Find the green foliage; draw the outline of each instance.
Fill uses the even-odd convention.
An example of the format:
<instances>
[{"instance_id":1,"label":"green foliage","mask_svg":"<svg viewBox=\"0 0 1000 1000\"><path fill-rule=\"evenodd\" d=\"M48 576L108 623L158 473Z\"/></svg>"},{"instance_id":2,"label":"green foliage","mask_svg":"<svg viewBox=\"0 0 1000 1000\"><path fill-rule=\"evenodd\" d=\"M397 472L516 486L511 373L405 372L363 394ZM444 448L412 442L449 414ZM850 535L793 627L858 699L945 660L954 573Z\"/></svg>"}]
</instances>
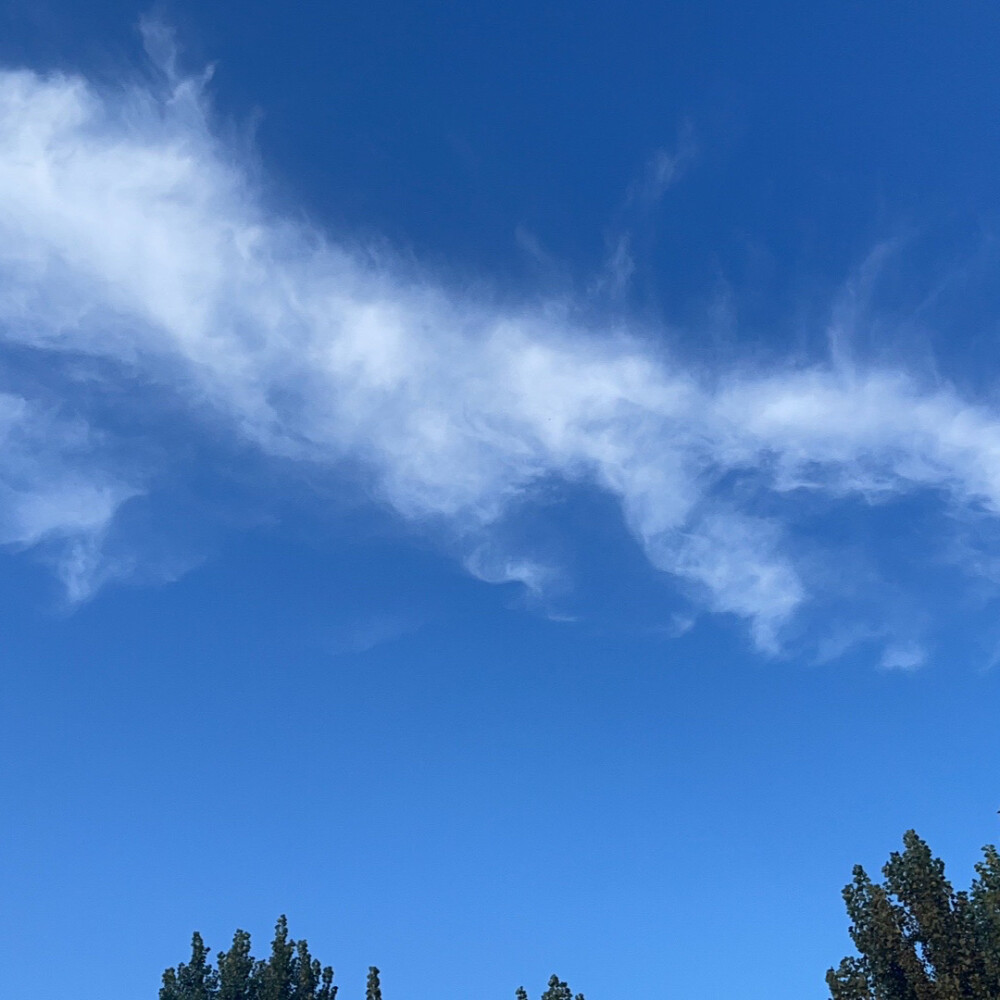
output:
<instances>
[{"instance_id":1,"label":"green foliage","mask_svg":"<svg viewBox=\"0 0 1000 1000\"><path fill-rule=\"evenodd\" d=\"M277 920L269 958L256 961L251 952L251 935L244 930L236 930L230 950L218 952L216 966L212 966L210 953L198 931L192 936L191 960L163 972L159 1000L335 1000L339 988L333 985L334 970L311 957L306 940L293 941L289 936L287 921L284 915ZM566 983L553 974L540 1000L585 1000L582 994L573 995ZM370 966L367 979L366 1000L382 1000L379 968ZM515 1000L528 1000L528 993L518 986Z\"/></svg>"},{"instance_id":2,"label":"green foliage","mask_svg":"<svg viewBox=\"0 0 1000 1000\"><path fill-rule=\"evenodd\" d=\"M548 982L548 988L542 995L541 1000L584 1000L583 994L578 994L574 997L567 983L561 980L553 973ZM528 1000L528 995L522 986L517 988L515 995L515 1000Z\"/></svg>"},{"instance_id":3,"label":"green foliage","mask_svg":"<svg viewBox=\"0 0 1000 1000\"><path fill-rule=\"evenodd\" d=\"M251 937L246 931L236 930L230 950L218 953L216 968L212 967L208 950L197 932L193 935L191 961L165 970L158 1000L334 1000L338 987L333 985L333 968L321 966L310 954L306 940L294 941L289 938L286 918L282 915L277 922L270 956L264 960L255 960L251 953Z\"/></svg>"},{"instance_id":4,"label":"green foliage","mask_svg":"<svg viewBox=\"0 0 1000 1000\"><path fill-rule=\"evenodd\" d=\"M199 933L195 931L192 938L192 953L191 960L188 964L180 963L176 969L167 969L163 976L163 985L160 991L160 1000L213 1000L217 995L217 976L211 966L209 953Z\"/></svg>"},{"instance_id":5,"label":"green foliage","mask_svg":"<svg viewBox=\"0 0 1000 1000\"><path fill-rule=\"evenodd\" d=\"M236 930L231 948L228 952L220 952L217 959L219 982L218 1000L250 1000L255 991L253 980L255 963L250 951L251 945L250 935L246 931Z\"/></svg>"},{"instance_id":6,"label":"green foliage","mask_svg":"<svg viewBox=\"0 0 1000 1000\"><path fill-rule=\"evenodd\" d=\"M976 865L977 876L969 891L955 891L945 876L943 861L933 857L926 843L910 830L904 836L904 851L893 852L883 869L884 883L874 883L860 866L855 867L852 880L843 893L851 923L850 934L860 955L845 958L837 969L829 970L826 977L832 1000L996 1000L1000 995L1000 856L994 846L984 847L984 860Z\"/></svg>"},{"instance_id":7,"label":"green foliage","mask_svg":"<svg viewBox=\"0 0 1000 1000\"><path fill-rule=\"evenodd\" d=\"M366 1000L382 1000L379 975L379 969L371 965L368 973L366 993Z\"/></svg>"}]
</instances>

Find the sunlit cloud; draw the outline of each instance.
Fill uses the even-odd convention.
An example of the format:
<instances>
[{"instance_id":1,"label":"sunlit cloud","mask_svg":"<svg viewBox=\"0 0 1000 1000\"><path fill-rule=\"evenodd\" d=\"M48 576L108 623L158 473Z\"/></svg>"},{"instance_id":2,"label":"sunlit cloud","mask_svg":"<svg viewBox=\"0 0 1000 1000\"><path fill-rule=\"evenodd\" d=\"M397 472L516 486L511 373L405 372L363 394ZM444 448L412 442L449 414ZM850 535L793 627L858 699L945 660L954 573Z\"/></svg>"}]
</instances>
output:
<instances>
[{"instance_id":1,"label":"sunlit cloud","mask_svg":"<svg viewBox=\"0 0 1000 1000\"><path fill-rule=\"evenodd\" d=\"M101 358L103 375L127 388L118 406L140 410L147 386L171 393L191 414L267 455L336 469L347 461L366 469L373 497L407 519L457 541L469 572L499 583L517 579L539 594L559 572L533 553L506 552L496 529L514 505L530 505L533 490L552 480L595 487L616 497L628 527L655 567L676 581L697 607L742 618L760 649L777 653L790 626L836 576L816 571L817 545L804 547L793 509L801 499L874 505L921 491L935 493L947 505L993 519L1000 509L1000 418L992 407L963 398L955 387L833 356L806 366L694 368L673 358L664 342L587 319L585 304L558 300L514 306L452 287L389 256L271 211L245 151L219 138L206 95L206 79L175 76L164 35L152 35L166 69L160 82L101 89L79 77L10 70L0 74L0 333L6 346L46 359ZM101 462L99 414L45 415L30 399L0 396L0 429L9 445L0 473L0 523L6 544L29 547L56 535L65 541L62 572L73 597L84 597L102 580L100 537L125 501L145 488ZM637 197L658 197L691 157L686 150L654 159ZM885 649L884 667L912 670L924 655L906 643Z\"/></svg>"}]
</instances>

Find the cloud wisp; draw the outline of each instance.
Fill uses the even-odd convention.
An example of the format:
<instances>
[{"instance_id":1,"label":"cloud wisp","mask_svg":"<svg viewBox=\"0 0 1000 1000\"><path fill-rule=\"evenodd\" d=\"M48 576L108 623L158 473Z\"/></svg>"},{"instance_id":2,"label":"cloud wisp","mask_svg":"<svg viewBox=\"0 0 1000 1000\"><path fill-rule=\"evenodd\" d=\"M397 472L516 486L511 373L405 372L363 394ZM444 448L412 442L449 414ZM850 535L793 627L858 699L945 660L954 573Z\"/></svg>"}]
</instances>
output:
<instances>
[{"instance_id":1,"label":"cloud wisp","mask_svg":"<svg viewBox=\"0 0 1000 1000\"><path fill-rule=\"evenodd\" d=\"M527 553L497 554L493 532L512 506L527 503L537 485L556 480L593 486L617 497L628 526L654 566L681 582L700 607L741 617L761 650L778 651L784 631L830 582L802 552L795 511L798 501L873 504L928 490L948 504L990 519L1000 514L1000 414L945 384L930 385L904 372L824 361L807 367L696 369L672 359L664 345L579 318L585 307L563 301L517 307L454 288L270 210L242 153L215 134L201 78L103 91L77 76L0 72L0 335L7 351L29 352L40 365L99 358L104 375L126 388L119 406L141 407L144 387L155 386L264 454L334 468L347 461L366 469L374 494L401 515L461 539L471 572L545 588L546 568ZM1 396L0 541L26 547L55 536L68 541L63 572L73 595L83 596L96 578L100 537L120 505L145 487L100 461L101 418L77 403L56 412L20 395ZM907 645L886 653L886 666L909 670L921 658Z\"/></svg>"},{"instance_id":2,"label":"cloud wisp","mask_svg":"<svg viewBox=\"0 0 1000 1000\"><path fill-rule=\"evenodd\" d=\"M101 460L102 438L82 419L62 417L51 409L17 395L0 392L0 544L20 548L53 545L59 550L58 569L70 601L82 600L101 579L114 574L110 565L99 557L105 529L121 504L138 493L138 488Z\"/></svg>"}]
</instances>

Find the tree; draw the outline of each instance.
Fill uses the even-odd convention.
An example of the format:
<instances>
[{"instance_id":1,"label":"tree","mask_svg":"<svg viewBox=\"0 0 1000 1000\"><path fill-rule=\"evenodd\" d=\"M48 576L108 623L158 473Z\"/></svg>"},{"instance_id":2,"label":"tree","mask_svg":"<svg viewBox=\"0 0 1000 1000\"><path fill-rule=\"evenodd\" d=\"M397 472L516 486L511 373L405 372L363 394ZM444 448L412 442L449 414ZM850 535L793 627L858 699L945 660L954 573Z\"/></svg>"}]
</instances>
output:
<instances>
[{"instance_id":1,"label":"tree","mask_svg":"<svg viewBox=\"0 0 1000 1000\"><path fill-rule=\"evenodd\" d=\"M159 1000L335 1000L338 987L333 985L333 967L322 967L319 961L311 957L306 940L295 941L289 938L286 918L282 915L277 922L270 956L264 960L255 960L251 953L251 937L246 931L236 930L230 950L218 953L216 969L212 967L209 952L198 932L193 935L191 961L164 971Z\"/></svg>"},{"instance_id":2,"label":"tree","mask_svg":"<svg viewBox=\"0 0 1000 1000\"><path fill-rule=\"evenodd\" d=\"M860 865L854 868L852 881L842 892L851 922L850 935L860 955L845 957L836 970L830 968L826 978L833 1000L996 1000L1000 995L1000 855L992 845L983 848L984 859L975 866L977 877L968 891L955 891L945 876L944 862L934 857L925 842L912 830L904 834L904 851L892 853L883 869L884 883L873 882Z\"/></svg>"},{"instance_id":3,"label":"tree","mask_svg":"<svg viewBox=\"0 0 1000 1000\"><path fill-rule=\"evenodd\" d=\"M366 1000L382 1000L379 975L381 971L376 967L370 966L367 979Z\"/></svg>"},{"instance_id":4,"label":"tree","mask_svg":"<svg viewBox=\"0 0 1000 1000\"><path fill-rule=\"evenodd\" d=\"M166 969L163 974L159 1000L336 1000L338 987L333 984L334 972L331 966L323 967L310 953L306 939L295 941L289 937L287 919L283 914L277 921L268 959L256 960L251 953L251 935L242 929L236 930L230 950L218 952L216 966L212 966L209 950L198 932L193 933L190 962ZM585 1000L582 994L573 995L566 983L553 974L540 1000ZM380 969L370 965L367 978L366 1000L382 1000ZM523 987L518 987L515 1000L530 1000Z\"/></svg>"},{"instance_id":5,"label":"tree","mask_svg":"<svg viewBox=\"0 0 1000 1000\"><path fill-rule=\"evenodd\" d=\"M295 942L288 938L287 919L283 914L276 923L274 938L272 942L270 959L260 965L259 975L258 1000L286 1000L294 995L293 991L296 981Z\"/></svg>"},{"instance_id":6,"label":"tree","mask_svg":"<svg viewBox=\"0 0 1000 1000\"><path fill-rule=\"evenodd\" d=\"M251 937L249 933L239 929L235 933L232 945L228 952L219 952L217 959L219 982L218 1000L253 1000L255 996L253 978L255 963L251 953Z\"/></svg>"},{"instance_id":7,"label":"tree","mask_svg":"<svg viewBox=\"0 0 1000 1000\"><path fill-rule=\"evenodd\" d=\"M584 1000L583 994L578 994L574 997L567 983L561 980L553 973L548 982L548 988L542 995L541 1000ZM515 1000L528 1000L528 995L522 986L515 991Z\"/></svg>"},{"instance_id":8,"label":"tree","mask_svg":"<svg viewBox=\"0 0 1000 1000\"><path fill-rule=\"evenodd\" d=\"M162 980L163 985L160 991L160 1000L214 1000L217 994L217 976L209 960L209 952L197 930L192 937L192 954L189 964L180 963L176 969L169 969L164 972Z\"/></svg>"}]
</instances>

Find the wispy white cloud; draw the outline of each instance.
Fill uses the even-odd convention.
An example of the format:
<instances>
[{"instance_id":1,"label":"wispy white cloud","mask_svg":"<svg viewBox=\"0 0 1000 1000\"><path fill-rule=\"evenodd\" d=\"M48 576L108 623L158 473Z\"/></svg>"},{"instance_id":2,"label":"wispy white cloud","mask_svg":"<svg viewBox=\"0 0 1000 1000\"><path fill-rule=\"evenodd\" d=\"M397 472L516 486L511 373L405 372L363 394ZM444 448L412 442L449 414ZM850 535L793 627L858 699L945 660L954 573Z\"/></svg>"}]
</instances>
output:
<instances>
[{"instance_id":1,"label":"wispy white cloud","mask_svg":"<svg viewBox=\"0 0 1000 1000\"><path fill-rule=\"evenodd\" d=\"M18 396L0 393L0 545L22 548L45 545L55 556L59 572L71 600L79 600L88 595L97 582L98 574L113 572L110 566L97 567L101 539L120 504L137 494L140 489L101 465L101 438L81 419L64 417Z\"/></svg>"},{"instance_id":2,"label":"wispy white cloud","mask_svg":"<svg viewBox=\"0 0 1000 1000\"><path fill-rule=\"evenodd\" d=\"M617 225L606 234L607 251L604 263L590 287L591 297L614 300L624 298L636 271L636 261L633 248L636 227L640 230L648 229L650 218L668 190L679 181L697 154L691 123L685 123L679 133L675 150L658 149L646 161L641 171L628 187Z\"/></svg>"},{"instance_id":3,"label":"wispy white cloud","mask_svg":"<svg viewBox=\"0 0 1000 1000\"><path fill-rule=\"evenodd\" d=\"M641 174L629 188L628 203L647 209L659 201L667 190L678 181L694 160L697 152L693 129L690 122L685 122L680 130L675 149L662 148L655 151L648 159Z\"/></svg>"},{"instance_id":4,"label":"wispy white cloud","mask_svg":"<svg viewBox=\"0 0 1000 1000\"><path fill-rule=\"evenodd\" d=\"M330 631L324 642L326 648L332 655L359 655L418 631L423 623L418 618L383 613L366 617Z\"/></svg>"},{"instance_id":5,"label":"wispy white cloud","mask_svg":"<svg viewBox=\"0 0 1000 1000\"><path fill-rule=\"evenodd\" d=\"M515 308L455 290L388 257L273 213L241 154L216 136L200 79L167 77L161 87L130 85L111 93L74 76L0 73L0 329L6 342L51 358L104 358L142 406L142 385L164 387L200 414L210 414L267 454L331 466L350 460L367 468L374 493L405 518L425 521L460 541L470 570L492 580L516 578L541 591L550 572L535 557L500 552L493 530L509 510L551 479L592 484L618 497L626 522L656 567L682 582L702 607L745 618L759 647L774 651L796 613L820 596L782 505L804 496L878 503L917 490L936 490L950 502L995 517L1000 510L1000 419L994 409L967 401L948 384L928 385L902 372L830 361L805 367L697 371L676 361L660 343L586 323L579 304L559 302ZM10 400L0 410L0 428L14 443L0 475L29 485L3 489L3 540L27 546L53 533L78 540L64 571L71 589L95 578L100 533L134 488L67 457L89 451L84 424L53 424L42 433L25 400ZM660 193L683 164L663 161L646 185ZM899 650L885 652L890 667L907 658Z\"/></svg>"},{"instance_id":6,"label":"wispy white cloud","mask_svg":"<svg viewBox=\"0 0 1000 1000\"><path fill-rule=\"evenodd\" d=\"M911 641L889 644L883 651L880 662L881 669L908 672L916 670L923 666L927 658L927 652L919 643Z\"/></svg>"}]
</instances>

